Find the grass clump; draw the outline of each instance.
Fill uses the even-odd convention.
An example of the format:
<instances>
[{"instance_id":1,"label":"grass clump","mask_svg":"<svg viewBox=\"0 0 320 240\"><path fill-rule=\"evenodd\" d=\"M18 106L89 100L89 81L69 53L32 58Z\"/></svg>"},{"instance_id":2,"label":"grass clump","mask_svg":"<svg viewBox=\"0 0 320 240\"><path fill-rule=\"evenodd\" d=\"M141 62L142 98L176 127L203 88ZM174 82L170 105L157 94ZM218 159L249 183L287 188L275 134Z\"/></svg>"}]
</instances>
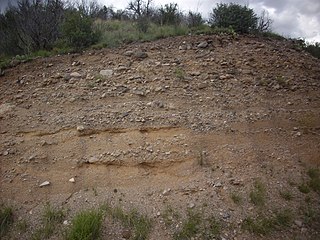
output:
<instances>
[{"instance_id":1,"label":"grass clump","mask_svg":"<svg viewBox=\"0 0 320 240\"><path fill-rule=\"evenodd\" d=\"M310 188L309 187L306 183L303 183L298 186L299 191L305 194L309 193L310 192Z\"/></svg>"},{"instance_id":2,"label":"grass clump","mask_svg":"<svg viewBox=\"0 0 320 240\"><path fill-rule=\"evenodd\" d=\"M250 232L255 234L266 235L276 230L279 230L284 227L288 227L291 225L293 217L291 211L289 210L284 210L275 214L275 216L270 217L258 216L257 218L253 218L249 217L244 220L242 224L242 228Z\"/></svg>"},{"instance_id":3,"label":"grass clump","mask_svg":"<svg viewBox=\"0 0 320 240\"><path fill-rule=\"evenodd\" d=\"M183 223L181 229L174 234L174 239L177 240L191 239L197 236L201 237L198 239L214 239L219 236L219 235L221 231L221 225L219 221L213 216L211 216L208 218L203 218L202 214L199 214L201 213L190 210L189 210L187 214L187 217Z\"/></svg>"},{"instance_id":4,"label":"grass clump","mask_svg":"<svg viewBox=\"0 0 320 240\"><path fill-rule=\"evenodd\" d=\"M102 208L104 208L108 215L112 217L114 219L119 221L127 227L131 228L133 230L133 234L132 239L135 240L142 240L147 239L147 238L152 226L151 221L148 217L137 212L137 210L133 209L127 213L120 207L111 208L110 206L106 205Z\"/></svg>"},{"instance_id":5,"label":"grass clump","mask_svg":"<svg viewBox=\"0 0 320 240\"><path fill-rule=\"evenodd\" d=\"M320 193L320 170L315 168L310 168L312 169L309 169L307 173L310 178L310 180L308 182L308 186L314 191Z\"/></svg>"},{"instance_id":6,"label":"grass clump","mask_svg":"<svg viewBox=\"0 0 320 240\"><path fill-rule=\"evenodd\" d=\"M55 209L49 204L48 203L45 207L44 212L42 217L42 221L41 223L43 226L35 231L36 232L32 235L32 239L35 240L47 239L51 237L53 235L57 225L61 223L62 223L64 216L64 212L60 209Z\"/></svg>"},{"instance_id":7,"label":"grass clump","mask_svg":"<svg viewBox=\"0 0 320 240\"><path fill-rule=\"evenodd\" d=\"M73 218L71 227L67 233L66 239L69 240L88 240L99 239L100 235L100 232L102 224L103 216L103 212L100 210L89 210L78 213L74 218Z\"/></svg>"},{"instance_id":8,"label":"grass clump","mask_svg":"<svg viewBox=\"0 0 320 240\"><path fill-rule=\"evenodd\" d=\"M240 205L242 202L242 198L239 194L235 193L231 193L231 198L235 204Z\"/></svg>"},{"instance_id":9,"label":"grass clump","mask_svg":"<svg viewBox=\"0 0 320 240\"><path fill-rule=\"evenodd\" d=\"M289 190L284 190L286 191L280 191L279 193L281 197L287 201L291 201L293 199L293 195L292 194Z\"/></svg>"},{"instance_id":10,"label":"grass clump","mask_svg":"<svg viewBox=\"0 0 320 240\"><path fill-rule=\"evenodd\" d=\"M13 209L10 207L8 207L1 205L0 212L0 237L6 235L9 229L9 228L12 224L14 220L13 217Z\"/></svg>"},{"instance_id":11,"label":"grass clump","mask_svg":"<svg viewBox=\"0 0 320 240\"><path fill-rule=\"evenodd\" d=\"M200 232L200 226L202 222L200 214L190 210L188 213L188 217L187 218L183 223L181 230L174 235L174 238L175 240L190 239L190 238L195 236L196 234Z\"/></svg>"},{"instance_id":12,"label":"grass clump","mask_svg":"<svg viewBox=\"0 0 320 240\"><path fill-rule=\"evenodd\" d=\"M265 202L266 195L266 191L265 187L261 181L257 180L254 183L254 188L250 193L249 198L250 196L250 200L254 205L259 206L264 206Z\"/></svg>"},{"instance_id":13,"label":"grass clump","mask_svg":"<svg viewBox=\"0 0 320 240\"><path fill-rule=\"evenodd\" d=\"M185 78L186 74L184 70L180 68L176 68L174 71L174 73L175 77L181 80ZM202 155L202 151L200 154L201 159L203 157Z\"/></svg>"},{"instance_id":14,"label":"grass clump","mask_svg":"<svg viewBox=\"0 0 320 240\"><path fill-rule=\"evenodd\" d=\"M167 205L162 214L162 218L164 222L167 226L170 226L173 222L179 218L179 214L172 208L172 206Z\"/></svg>"}]
</instances>

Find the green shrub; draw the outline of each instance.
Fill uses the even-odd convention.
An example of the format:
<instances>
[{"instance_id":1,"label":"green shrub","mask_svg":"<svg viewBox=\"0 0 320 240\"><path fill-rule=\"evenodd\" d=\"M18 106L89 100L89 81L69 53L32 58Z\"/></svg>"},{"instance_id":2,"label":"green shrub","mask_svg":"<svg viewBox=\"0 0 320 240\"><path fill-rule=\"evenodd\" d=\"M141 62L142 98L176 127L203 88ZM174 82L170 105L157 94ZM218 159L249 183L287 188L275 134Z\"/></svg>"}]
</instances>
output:
<instances>
[{"instance_id":1,"label":"green shrub","mask_svg":"<svg viewBox=\"0 0 320 240\"><path fill-rule=\"evenodd\" d=\"M258 19L254 11L246 6L242 6L238 4L234 3L230 3L228 4L224 3L220 3L213 10L210 16L210 22L212 23L212 27L227 28L231 27L235 32L243 34L244 33L248 33L253 31L257 29Z\"/></svg>"},{"instance_id":2,"label":"green shrub","mask_svg":"<svg viewBox=\"0 0 320 240\"><path fill-rule=\"evenodd\" d=\"M91 45L95 43L99 40L100 33L93 30L93 19L85 15L78 11L73 10L67 13L64 21L62 25L62 34L67 46L77 50L80 50Z\"/></svg>"}]
</instances>

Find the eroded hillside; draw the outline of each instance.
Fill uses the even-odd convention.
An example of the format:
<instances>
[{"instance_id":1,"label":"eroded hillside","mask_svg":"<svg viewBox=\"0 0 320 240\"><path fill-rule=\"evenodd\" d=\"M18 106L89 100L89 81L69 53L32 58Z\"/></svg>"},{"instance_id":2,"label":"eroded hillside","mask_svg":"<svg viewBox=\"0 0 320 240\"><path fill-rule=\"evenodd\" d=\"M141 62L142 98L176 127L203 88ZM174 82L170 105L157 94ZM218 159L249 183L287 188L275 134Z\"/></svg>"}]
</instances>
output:
<instances>
[{"instance_id":1,"label":"eroded hillside","mask_svg":"<svg viewBox=\"0 0 320 240\"><path fill-rule=\"evenodd\" d=\"M244 37L232 38L228 36L189 36L165 39L153 42L130 44L118 49L91 50L84 53L37 59L6 70L5 75L0 78L0 165L1 202L14 206L17 221L26 220L30 226L26 231L12 230L7 239L31 239L32 234L41 226L41 213L46 202L66 210L65 221L50 239L61 239L74 214L84 209L97 207L104 203L127 210L134 209L151 219L152 227L147 239L184 239L179 237L189 210L200 214L202 219L214 217L220 226L220 231L208 234L210 228L197 221L197 231L187 239L253 239L319 239L319 187L308 183L313 179L307 171L318 171L320 159L320 61L303 52L296 50L291 42ZM252 232L245 223L252 217L257 223L263 218L272 219L284 210L290 213L289 221L282 225L278 224L265 235ZM103 239L134 238L134 232L106 217L103 224ZM263 202L256 203L253 196L257 191ZM39 187L47 181L48 185Z\"/></svg>"}]
</instances>

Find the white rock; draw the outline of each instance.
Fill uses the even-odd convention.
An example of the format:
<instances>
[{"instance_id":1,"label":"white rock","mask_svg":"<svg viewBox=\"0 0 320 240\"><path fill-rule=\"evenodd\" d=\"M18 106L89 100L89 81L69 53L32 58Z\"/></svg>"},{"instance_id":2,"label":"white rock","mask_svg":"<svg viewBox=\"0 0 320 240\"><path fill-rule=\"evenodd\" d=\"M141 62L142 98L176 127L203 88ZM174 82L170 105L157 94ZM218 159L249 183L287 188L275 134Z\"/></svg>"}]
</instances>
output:
<instances>
[{"instance_id":1,"label":"white rock","mask_svg":"<svg viewBox=\"0 0 320 240\"><path fill-rule=\"evenodd\" d=\"M75 183L75 179L73 178L71 178L70 177L69 182Z\"/></svg>"},{"instance_id":2,"label":"white rock","mask_svg":"<svg viewBox=\"0 0 320 240\"><path fill-rule=\"evenodd\" d=\"M81 76L81 74L77 72L73 72L69 75L72 77L76 78L80 78Z\"/></svg>"},{"instance_id":3,"label":"white rock","mask_svg":"<svg viewBox=\"0 0 320 240\"><path fill-rule=\"evenodd\" d=\"M84 126L80 125L78 126L77 127L77 131L81 132L82 131L85 129Z\"/></svg>"},{"instance_id":4,"label":"white rock","mask_svg":"<svg viewBox=\"0 0 320 240\"><path fill-rule=\"evenodd\" d=\"M102 70L100 71L100 75L101 75L105 77L111 77L113 74L113 70L109 69L105 69L107 70Z\"/></svg>"},{"instance_id":5,"label":"white rock","mask_svg":"<svg viewBox=\"0 0 320 240\"><path fill-rule=\"evenodd\" d=\"M50 182L49 181L45 181L38 186L41 187L42 187L50 185Z\"/></svg>"}]
</instances>

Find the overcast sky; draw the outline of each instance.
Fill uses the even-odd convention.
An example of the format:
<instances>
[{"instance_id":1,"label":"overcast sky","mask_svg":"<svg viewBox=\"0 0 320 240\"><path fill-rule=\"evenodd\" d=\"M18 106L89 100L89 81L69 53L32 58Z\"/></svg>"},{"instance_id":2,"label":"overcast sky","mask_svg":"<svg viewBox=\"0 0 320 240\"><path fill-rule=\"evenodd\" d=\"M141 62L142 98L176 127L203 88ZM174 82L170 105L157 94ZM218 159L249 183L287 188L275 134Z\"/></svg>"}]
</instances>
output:
<instances>
[{"instance_id":1,"label":"overcast sky","mask_svg":"<svg viewBox=\"0 0 320 240\"><path fill-rule=\"evenodd\" d=\"M221 2L225 3L230 2L249 5L249 7L254 9L257 14L260 14L264 9L268 11L272 20L273 20L272 30L287 37L304 38L309 41L315 41L320 42L320 0L230 0L232 1L224 0L220 1L210 0L153 0L154 6L159 6L173 2L178 4L181 10L186 12L189 10L201 12L204 17L207 18L215 5ZM117 9L123 9L127 7L130 0L95 0L100 4L108 6L113 6ZM14 2L17 0L0 0L0 8L2 9L10 2Z\"/></svg>"}]
</instances>

